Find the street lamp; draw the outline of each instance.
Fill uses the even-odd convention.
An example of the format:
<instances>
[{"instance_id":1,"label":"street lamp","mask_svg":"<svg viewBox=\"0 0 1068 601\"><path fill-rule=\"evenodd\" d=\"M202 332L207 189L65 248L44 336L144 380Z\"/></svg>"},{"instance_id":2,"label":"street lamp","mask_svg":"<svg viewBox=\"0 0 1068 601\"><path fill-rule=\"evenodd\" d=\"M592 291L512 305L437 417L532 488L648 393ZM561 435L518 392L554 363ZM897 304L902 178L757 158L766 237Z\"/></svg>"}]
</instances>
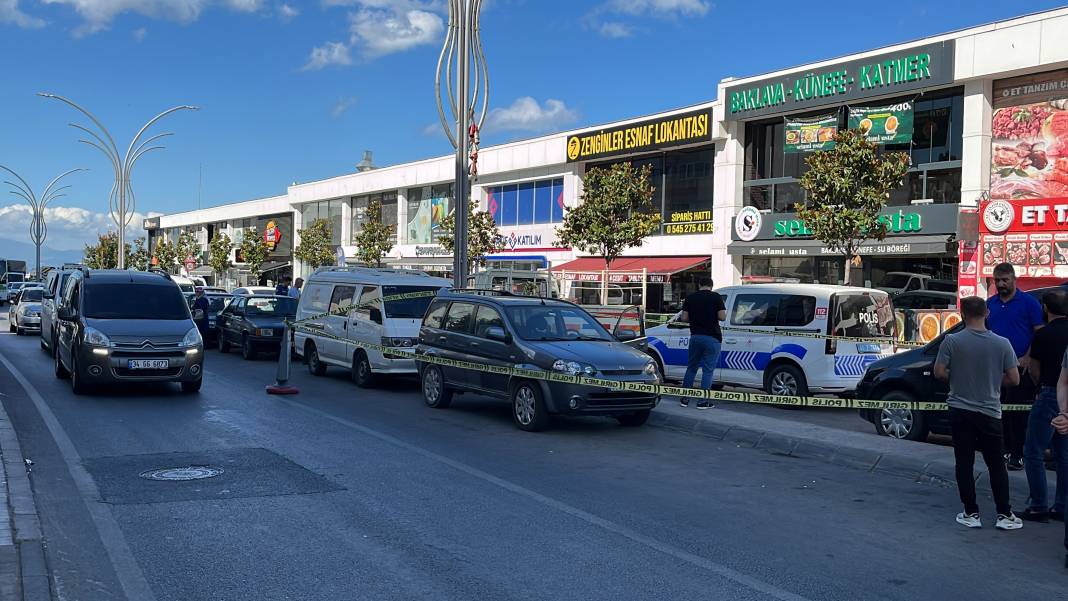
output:
<instances>
[{"instance_id":1,"label":"street lamp","mask_svg":"<svg viewBox=\"0 0 1068 601\"><path fill-rule=\"evenodd\" d=\"M174 134L170 133L157 134L141 141L142 135L156 122L171 113L181 110L199 110L199 107L186 105L176 106L161 113L150 120L140 129L131 142L124 156L120 155L118 147L111 135L99 120L87 110L67 98L47 93L38 93L42 97L62 101L80 112L92 121L98 131L73 123L68 124L87 134L92 140L82 138L78 140L101 151L109 160L114 171L115 181L112 187L109 199L109 213L118 229L118 269L125 269L124 246L125 242L125 230L133 218L135 210L135 199L131 182L132 170L138 159L147 152L163 149L163 146L150 146L153 142Z\"/></svg>"},{"instance_id":2,"label":"street lamp","mask_svg":"<svg viewBox=\"0 0 1068 601\"><path fill-rule=\"evenodd\" d=\"M469 177L477 176L477 152L478 134L485 121L488 105L489 75L480 37L480 13L483 0L449 0L449 19L448 32L440 54L436 69L435 92L440 121L449 140L456 150L456 170L454 190L456 196L454 243L454 286L458 288L466 287L468 263L468 233ZM481 112L476 125L475 108L481 99ZM447 116L442 91L443 82L449 111Z\"/></svg>"},{"instance_id":3,"label":"street lamp","mask_svg":"<svg viewBox=\"0 0 1068 601\"><path fill-rule=\"evenodd\" d=\"M45 219L45 208L50 201L67 195L62 192L71 186L54 187L60 180L73 173L87 170L80 168L72 169L50 180L39 199L28 184L17 172L1 164L0 168L14 176L19 182L3 181L14 189L9 192L20 197L30 203L33 213L30 229L30 237L35 246L36 252L35 272L37 281L41 281L41 248L47 238L47 225Z\"/></svg>"}]
</instances>

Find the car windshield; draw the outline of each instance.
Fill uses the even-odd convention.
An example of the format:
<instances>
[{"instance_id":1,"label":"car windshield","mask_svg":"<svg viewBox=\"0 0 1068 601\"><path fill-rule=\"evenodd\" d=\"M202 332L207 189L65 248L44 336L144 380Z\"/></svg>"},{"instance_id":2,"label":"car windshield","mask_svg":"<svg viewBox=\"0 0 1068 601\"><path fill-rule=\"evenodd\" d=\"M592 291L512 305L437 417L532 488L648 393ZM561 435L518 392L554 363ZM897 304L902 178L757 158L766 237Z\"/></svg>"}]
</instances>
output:
<instances>
[{"instance_id":1,"label":"car windshield","mask_svg":"<svg viewBox=\"0 0 1068 601\"><path fill-rule=\"evenodd\" d=\"M43 289L39 288L30 288L23 291L21 301L24 302L41 302L43 298Z\"/></svg>"},{"instance_id":2,"label":"car windshield","mask_svg":"<svg viewBox=\"0 0 1068 601\"><path fill-rule=\"evenodd\" d=\"M883 278L880 286L886 288L904 288L908 285L911 275L898 273L890 273Z\"/></svg>"},{"instance_id":3,"label":"car windshield","mask_svg":"<svg viewBox=\"0 0 1068 601\"><path fill-rule=\"evenodd\" d=\"M948 292L957 293L957 284L955 281L943 280L929 280L927 283L927 289L933 291Z\"/></svg>"},{"instance_id":4,"label":"car windshield","mask_svg":"<svg viewBox=\"0 0 1068 601\"><path fill-rule=\"evenodd\" d=\"M246 315L250 317L263 316L291 317L295 315L297 303L296 299L281 297L250 297L246 306Z\"/></svg>"},{"instance_id":5,"label":"car windshield","mask_svg":"<svg viewBox=\"0 0 1068 601\"><path fill-rule=\"evenodd\" d=\"M110 283L90 284L85 286L83 303L86 317L95 319L172 320L190 319L190 313L184 297L175 287L156 284L118 284Z\"/></svg>"},{"instance_id":6,"label":"car windshield","mask_svg":"<svg viewBox=\"0 0 1068 601\"><path fill-rule=\"evenodd\" d=\"M895 317L889 296L882 292L859 292L855 293L842 293L835 295L832 325L832 334L839 336L856 337L893 336L895 327Z\"/></svg>"},{"instance_id":7,"label":"car windshield","mask_svg":"<svg viewBox=\"0 0 1068 601\"><path fill-rule=\"evenodd\" d=\"M396 300L386 300L385 305L385 317L408 319L421 319L425 315L426 310L440 286L383 286L383 296L387 298L391 296L418 293L425 294L414 298L407 298Z\"/></svg>"},{"instance_id":8,"label":"car windshield","mask_svg":"<svg viewBox=\"0 0 1068 601\"><path fill-rule=\"evenodd\" d=\"M211 295L207 296L209 303L209 310L213 313L217 313L225 309L229 301L233 297L227 296L214 296Z\"/></svg>"},{"instance_id":9,"label":"car windshield","mask_svg":"<svg viewBox=\"0 0 1068 601\"><path fill-rule=\"evenodd\" d=\"M604 327L585 311L580 308L566 305L544 304L508 307L506 311L509 321L520 338L530 341L562 341L583 340L610 341L614 339L609 336Z\"/></svg>"}]
</instances>

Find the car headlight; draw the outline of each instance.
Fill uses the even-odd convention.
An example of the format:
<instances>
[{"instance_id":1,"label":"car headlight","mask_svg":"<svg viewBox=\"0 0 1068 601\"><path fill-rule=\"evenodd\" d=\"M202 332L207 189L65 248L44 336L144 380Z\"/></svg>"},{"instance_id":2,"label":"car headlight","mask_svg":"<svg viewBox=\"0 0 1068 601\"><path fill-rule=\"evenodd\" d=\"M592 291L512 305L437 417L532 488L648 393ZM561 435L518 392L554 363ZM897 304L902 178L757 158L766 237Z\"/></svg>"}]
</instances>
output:
<instances>
[{"instance_id":1,"label":"car headlight","mask_svg":"<svg viewBox=\"0 0 1068 601\"><path fill-rule=\"evenodd\" d=\"M593 366L572 361L573 362L566 362L562 360L558 360L553 363L552 367L553 371L568 373L570 375L574 376L583 375L590 376L594 375L596 371Z\"/></svg>"},{"instance_id":2,"label":"car headlight","mask_svg":"<svg viewBox=\"0 0 1068 601\"><path fill-rule=\"evenodd\" d=\"M92 327L86 327L84 337L86 343L93 346L103 347L107 347L111 346L111 341L104 333Z\"/></svg>"},{"instance_id":3,"label":"car headlight","mask_svg":"<svg viewBox=\"0 0 1068 601\"><path fill-rule=\"evenodd\" d=\"M203 341L198 329L194 327L189 330L184 336L181 344L185 347L193 347L201 345Z\"/></svg>"},{"instance_id":4,"label":"car headlight","mask_svg":"<svg viewBox=\"0 0 1068 601\"><path fill-rule=\"evenodd\" d=\"M393 347L412 348L418 343L418 339L414 338L400 337L382 337L381 340L382 345L388 347Z\"/></svg>"},{"instance_id":5,"label":"car headlight","mask_svg":"<svg viewBox=\"0 0 1068 601\"><path fill-rule=\"evenodd\" d=\"M644 370L645 375L658 375L658 371L655 362L651 361L645 365Z\"/></svg>"}]
</instances>

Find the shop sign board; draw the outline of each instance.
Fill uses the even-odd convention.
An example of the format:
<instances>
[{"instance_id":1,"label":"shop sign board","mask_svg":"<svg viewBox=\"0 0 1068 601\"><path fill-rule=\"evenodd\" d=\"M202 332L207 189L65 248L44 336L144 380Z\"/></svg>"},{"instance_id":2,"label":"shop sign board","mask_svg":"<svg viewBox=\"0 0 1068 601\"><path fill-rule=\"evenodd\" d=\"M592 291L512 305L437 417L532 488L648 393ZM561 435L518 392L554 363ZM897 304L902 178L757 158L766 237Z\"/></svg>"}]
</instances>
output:
<instances>
[{"instance_id":1,"label":"shop sign board","mask_svg":"<svg viewBox=\"0 0 1068 601\"><path fill-rule=\"evenodd\" d=\"M996 81L993 87L992 139L990 197L996 199L1047 198L1068 196L1068 68L1039 74Z\"/></svg>"},{"instance_id":2,"label":"shop sign board","mask_svg":"<svg viewBox=\"0 0 1068 601\"><path fill-rule=\"evenodd\" d=\"M729 254L751 256L798 256L802 257L815 256L841 257L843 253L839 250L834 250L822 245L801 245L794 247L788 247L765 245L761 245L759 240L751 244L742 245L741 251L736 247L729 250ZM856 254L865 256L926 254L930 252L926 245L920 247L906 240L896 241L886 240L882 241L874 241L861 245Z\"/></svg>"},{"instance_id":3,"label":"shop sign board","mask_svg":"<svg viewBox=\"0 0 1068 601\"><path fill-rule=\"evenodd\" d=\"M892 144L904 144L912 141L914 128L913 102L905 102L894 105L874 107L849 107L849 114L848 125L849 129L859 129L865 136L866 140L870 143L881 145Z\"/></svg>"},{"instance_id":4,"label":"shop sign board","mask_svg":"<svg viewBox=\"0 0 1068 601\"><path fill-rule=\"evenodd\" d=\"M451 256L451 253L441 246L436 245L428 246L419 246L417 245L414 252L416 257L433 256Z\"/></svg>"},{"instance_id":5,"label":"shop sign board","mask_svg":"<svg viewBox=\"0 0 1068 601\"><path fill-rule=\"evenodd\" d=\"M981 262L981 275L992 276L994 266L1005 261L1013 265L1019 277L1045 277L1068 278L1068 197L1040 199L992 200L980 206Z\"/></svg>"},{"instance_id":6,"label":"shop sign board","mask_svg":"<svg viewBox=\"0 0 1068 601\"><path fill-rule=\"evenodd\" d=\"M665 226L665 233L669 235L688 234L695 234L712 233L713 229L712 214L712 210L700 210L696 211L686 211L672 212Z\"/></svg>"},{"instance_id":7,"label":"shop sign board","mask_svg":"<svg viewBox=\"0 0 1068 601\"><path fill-rule=\"evenodd\" d=\"M849 61L819 68L727 87L725 93L727 103L726 120L748 119L762 116L802 111L823 106L844 104L856 100L925 89L954 82L954 40L948 40Z\"/></svg>"},{"instance_id":8,"label":"shop sign board","mask_svg":"<svg viewBox=\"0 0 1068 601\"><path fill-rule=\"evenodd\" d=\"M280 215L260 217L256 219L256 227L264 243L269 249L269 257L281 259L290 257L292 249L293 221L292 214L284 214Z\"/></svg>"},{"instance_id":9,"label":"shop sign board","mask_svg":"<svg viewBox=\"0 0 1068 601\"><path fill-rule=\"evenodd\" d=\"M703 142L710 142L712 138L712 118L710 108L697 111L657 118L615 127L590 130L569 136L567 142L567 163L594 160Z\"/></svg>"},{"instance_id":10,"label":"shop sign board","mask_svg":"<svg viewBox=\"0 0 1068 601\"><path fill-rule=\"evenodd\" d=\"M886 227L888 236L902 236L922 234L945 234L956 233L958 217L958 205L945 204L920 207L889 207L884 209L879 219ZM735 227L732 236L734 240L747 241L762 239L768 240L781 239L809 239L814 236L808 226L794 213L786 213L763 215L750 206L742 209L735 218Z\"/></svg>"},{"instance_id":11,"label":"shop sign board","mask_svg":"<svg viewBox=\"0 0 1068 601\"><path fill-rule=\"evenodd\" d=\"M835 139L838 129L838 118L834 113L806 119L787 119L784 125L784 153L796 153L829 150L835 146Z\"/></svg>"}]
</instances>

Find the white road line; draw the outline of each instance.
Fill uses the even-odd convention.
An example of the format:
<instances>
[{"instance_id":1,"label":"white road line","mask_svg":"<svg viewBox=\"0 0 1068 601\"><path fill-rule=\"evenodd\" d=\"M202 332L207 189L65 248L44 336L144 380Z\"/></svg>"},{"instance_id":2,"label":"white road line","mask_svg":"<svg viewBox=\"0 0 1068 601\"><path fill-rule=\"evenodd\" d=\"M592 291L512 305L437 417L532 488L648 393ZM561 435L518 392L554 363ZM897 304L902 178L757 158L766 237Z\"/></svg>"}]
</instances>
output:
<instances>
[{"instance_id":1,"label":"white road line","mask_svg":"<svg viewBox=\"0 0 1068 601\"><path fill-rule=\"evenodd\" d=\"M677 559L708 571L728 580L782 601L811 601L804 597L735 570L722 564L694 554L640 533L636 531L563 502L549 497L471 466L351 421L289 399L276 397L279 401L356 430L367 435L443 464L511 492L528 498L534 501Z\"/></svg>"},{"instance_id":2,"label":"white road line","mask_svg":"<svg viewBox=\"0 0 1068 601\"><path fill-rule=\"evenodd\" d=\"M82 464L82 460L74 445L41 395L35 388L1 352L0 360L19 383L33 402L59 449L92 519L127 599L131 601L155 601L155 597L138 563L126 542L123 534L108 505L102 502L97 486Z\"/></svg>"}]
</instances>

